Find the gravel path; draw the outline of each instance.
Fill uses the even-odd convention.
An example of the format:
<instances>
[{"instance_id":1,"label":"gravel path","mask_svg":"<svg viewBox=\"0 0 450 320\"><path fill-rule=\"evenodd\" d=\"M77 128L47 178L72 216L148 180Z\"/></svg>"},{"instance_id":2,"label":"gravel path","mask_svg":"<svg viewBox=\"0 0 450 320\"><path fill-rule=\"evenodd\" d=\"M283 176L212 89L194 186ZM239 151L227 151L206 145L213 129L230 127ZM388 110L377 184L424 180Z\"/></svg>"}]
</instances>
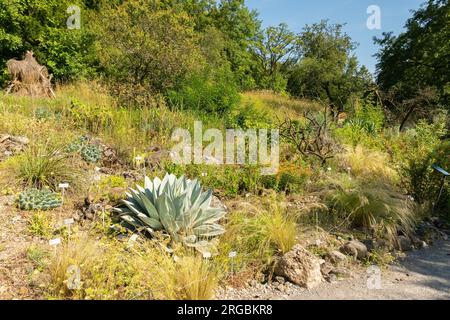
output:
<instances>
[{"instance_id":1,"label":"gravel path","mask_svg":"<svg viewBox=\"0 0 450 320\"><path fill-rule=\"evenodd\" d=\"M361 300L365 299L390 300L415 300L422 299L426 300L437 299L450 299L450 241L441 241L431 247L418 251L411 252L396 265L390 266L387 270L383 270L381 274L381 289L368 289L367 286L368 273L360 273L355 275L353 279L349 279L337 282L333 284L324 284L315 290L302 292L301 294L290 296L289 299L328 299L349 300L354 299Z\"/></svg>"},{"instance_id":2,"label":"gravel path","mask_svg":"<svg viewBox=\"0 0 450 320\"><path fill-rule=\"evenodd\" d=\"M218 299L234 299L243 300L247 299L266 300L450 300L450 241L439 241L434 246L424 249L410 252L394 265L388 267L381 270L380 284L379 289L368 289L368 282L369 276L372 280L373 274L368 274L366 269L352 270L351 277L331 283L325 282L317 288L309 291L288 283L281 285L256 284L244 289L230 289L219 292Z\"/></svg>"}]
</instances>

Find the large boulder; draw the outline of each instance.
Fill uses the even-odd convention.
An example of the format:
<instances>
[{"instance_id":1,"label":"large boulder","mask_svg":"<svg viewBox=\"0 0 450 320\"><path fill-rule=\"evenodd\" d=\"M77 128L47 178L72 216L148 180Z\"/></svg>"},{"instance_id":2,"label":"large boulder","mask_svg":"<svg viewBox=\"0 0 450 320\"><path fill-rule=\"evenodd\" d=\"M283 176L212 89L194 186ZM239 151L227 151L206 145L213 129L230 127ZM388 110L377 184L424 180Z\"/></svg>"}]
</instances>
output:
<instances>
[{"instance_id":1,"label":"large boulder","mask_svg":"<svg viewBox=\"0 0 450 320\"><path fill-rule=\"evenodd\" d=\"M367 257L368 255L368 250L365 244L357 240L352 240L343 245L340 249L341 252L347 255L352 256L355 258L359 259L363 259Z\"/></svg>"},{"instance_id":2,"label":"large boulder","mask_svg":"<svg viewBox=\"0 0 450 320\"><path fill-rule=\"evenodd\" d=\"M321 283L323 279L321 269L320 259L315 256L299 245L297 245L289 252L282 257L275 268L275 274L278 276L284 277L293 283L308 289L312 289Z\"/></svg>"}]
</instances>

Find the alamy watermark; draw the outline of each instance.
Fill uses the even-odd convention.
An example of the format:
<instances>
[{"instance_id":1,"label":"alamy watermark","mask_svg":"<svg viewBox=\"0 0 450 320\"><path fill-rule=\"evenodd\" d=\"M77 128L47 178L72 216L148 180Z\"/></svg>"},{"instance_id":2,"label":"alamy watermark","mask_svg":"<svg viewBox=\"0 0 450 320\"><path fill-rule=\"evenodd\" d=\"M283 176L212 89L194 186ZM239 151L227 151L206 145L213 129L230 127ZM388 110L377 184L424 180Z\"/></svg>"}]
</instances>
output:
<instances>
[{"instance_id":1,"label":"alamy watermark","mask_svg":"<svg viewBox=\"0 0 450 320\"><path fill-rule=\"evenodd\" d=\"M81 29L81 8L75 5L72 5L68 7L66 12L70 15L67 20L66 22L67 28L71 30L76 29Z\"/></svg>"},{"instance_id":2,"label":"alamy watermark","mask_svg":"<svg viewBox=\"0 0 450 320\"><path fill-rule=\"evenodd\" d=\"M369 14L366 25L369 30L381 30L381 9L379 6L375 5L370 5L367 9L367 14Z\"/></svg>"},{"instance_id":3,"label":"alamy watermark","mask_svg":"<svg viewBox=\"0 0 450 320\"><path fill-rule=\"evenodd\" d=\"M382 285L381 280L382 273L380 268L376 266L370 266L367 270L367 280L366 284L368 289L371 290L378 290L382 289Z\"/></svg>"},{"instance_id":4,"label":"alamy watermark","mask_svg":"<svg viewBox=\"0 0 450 320\"><path fill-rule=\"evenodd\" d=\"M261 166L261 175L273 175L278 172L279 164L279 130L257 129L249 129L245 131L241 129L230 129L226 130L225 137L222 130L216 129L209 129L203 132L203 126L202 122L198 121L194 123L194 133L192 138L190 130L178 128L172 133L172 141L177 144L172 148L171 156L174 163L179 164L236 165L256 165ZM209 143L205 146L204 147L204 143Z\"/></svg>"}]
</instances>

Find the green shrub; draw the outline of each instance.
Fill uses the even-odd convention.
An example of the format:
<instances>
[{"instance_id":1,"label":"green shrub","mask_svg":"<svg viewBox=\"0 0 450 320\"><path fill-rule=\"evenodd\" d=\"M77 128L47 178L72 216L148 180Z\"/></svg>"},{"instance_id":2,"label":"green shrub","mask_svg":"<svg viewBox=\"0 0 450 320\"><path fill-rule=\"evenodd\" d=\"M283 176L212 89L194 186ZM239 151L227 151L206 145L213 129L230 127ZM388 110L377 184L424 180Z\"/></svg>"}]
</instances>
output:
<instances>
[{"instance_id":1,"label":"green shrub","mask_svg":"<svg viewBox=\"0 0 450 320\"><path fill-rule=\"evenodd\" d=\"M368 100L366 101L357 99L355 108L350 118L345 120L342 127L334 130L338 138L343 142L351 145L355 147L359 144L362 144L369 147L381 146L381 140L378 139L384 125L384 114L382 108L374 104Z\"/></svg>"},{"instance_id":2,"label":"green shrub","mask_svg":"<svg viewBox=\"0 0 450 320\"><path fill-rule=\"evenodd\" d=\"M237 86L229 73L224 71L211 74L195 74L184 81L179 90L173 90L168 93L168 98L170 103L173 108L190 109L199 111L206 114L213 113L221 115L225 115L229 113L236 107L240 100Z\"/></svg>"},{"instance_id":3,"label":"green shrub","mask_svg":"<svg viewBox=\"0 0 450 320\"><path fill-rule=\"evenodd\" d=\"M33 1L0 1L0 8L1 15L0 24L0 65L3 67L9 58L20 58L28 50L33 50L40 64L46 65L57 80L70 80L75 79L92 74L92 65L95 60L92 56L93 48L93 35L86 26L85 13L87 9L83 6L83 1L75 0L37 0ZM80 30L69 30L66 25L68 17L67 10L70 5L76 5L81 9L82 25ZM0 82L2 82L2 74L0 74Z\"/></svg>"},{"instance_id":4,"label":"green shrub","mask_svg":"<svg viewBox=\"0 0 450 320\"><path fill-rule=\"evenodd\" d=\"M394 156L399 163L399 167L400 173L403 178L403 183L411 196L420 204L433 201L438 193L439 176L432 168L433 164L440 164L445 167L445 163L446 159L445 154L434 153L435 150L439 150L441 142L441 138L446 134L445 125L445 121L437 121L436 123L430 124L424 121L419 121L415 129L409 130L395 141ZM445 149L446 143L442 144Z\"/></svg>"},{"instance_id":5,"label":"green shrub","mask_svg":"<svg viewBox=\"0 0 450 320\"><path fill-rule=\"evenodd\" d=\"M272 176L261 176L259 180L261 181L262 186L266 189L271 189L279 192L294 193L300 193L308 180L309 180L311 174L309 170L299 166L289 165L282 165L277 174Z\"/></svg>"},{"instance_id":6,"label":"green shrub","mask_svg":"<svg viewBox=\"0 0 450 320\"><path fill-rule=\"evenodd\" d=\"M238 108L236 114L231 117L228 121L228 127L235 127L245 129L256 129L265 128L269 129L273 126L272 119L267 111L256 107L253 103L250 102Z\"/></svg>"},{"instance_id":7,"label":"green shrub","mask_svg":"<svg viewBox=\"0 0 450 320\"><path fill-rule=\"evenodd\" d=\"M39 211L34 213L33 214L29 219L28 222L28 231L33 235L41 237L48 238L51 236L53 228L52 227L52 220L50 216L47 214Z\"/></svg>"},{"instance_id":8,"label":"green shrub","mask_svg":"<svg viewBox=\"0 0 450 320\"><path fill-rule=\"evenodd\" d=\"M111 109L102 105L92 104L86 104L76 100L74 98L71 102L71 107L67 110L69 117L77 128L88 130L94 134L98 133L103 129L107 127L112 125L111 121L112 113Z\"/></svg>"},{"instance_id":9,"label":"green shrub","mask_svg":"<svg viewBox=\"0 0 450 320\"><path fill-rule=\"evenodd\" d=\"M189 177L197 177L205 187L213 189L217 193L226 197L235 197L241 194L250 193L256 194L261 189L262 185L260 179L260 170L257 166L243 165L245 166L227 165L191 165L183 166L170 163L166 163L163 170L176 175L182 175L184 174Z\"/></svg>"}]
</instances>

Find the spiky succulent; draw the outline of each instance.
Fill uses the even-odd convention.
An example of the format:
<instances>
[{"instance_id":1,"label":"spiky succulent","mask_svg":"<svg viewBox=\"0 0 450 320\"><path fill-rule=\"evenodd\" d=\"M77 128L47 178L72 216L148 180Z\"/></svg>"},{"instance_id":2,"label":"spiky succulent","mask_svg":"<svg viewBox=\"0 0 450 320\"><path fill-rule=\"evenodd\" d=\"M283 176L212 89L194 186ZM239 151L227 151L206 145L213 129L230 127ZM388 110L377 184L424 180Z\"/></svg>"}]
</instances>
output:
<instances>
[{"instance_id":1,"label":"spiky succulent","mask_svg":"<svg viewBox=\"0 0 450 320\"><path fill-rule=\"evenodd\" d=\"M47 189L40 190L38 189L30 189L22 192L19 196L17 200L18 206L21 210L49 210L61 206L62 204L61 200L57 194Z\"/></svg>"},{"instance_id":2,"label":"spiky succulent","mask_svg":"<svg viewBox=\"0 0 450 320\"><path fill-rule=\"evenodd\" d=\"M123 201L124 206L116 209L120 217L125 224L139 230L146 231L151 235L158 231L163 231L170 235L172 241L181 242L193 246L200 246L207 245L209 240L224 233L224 228L217 223L226 213L222 208L211 208L212 190L203 192L200 183L196 180L189 180L183 176L177 179L175 175L167 174L162 181L157 177L153 181L146 177L144 187L137 186L137 190L132 189L126 193L127 199Z\"/></svg>"}]
</instances>

